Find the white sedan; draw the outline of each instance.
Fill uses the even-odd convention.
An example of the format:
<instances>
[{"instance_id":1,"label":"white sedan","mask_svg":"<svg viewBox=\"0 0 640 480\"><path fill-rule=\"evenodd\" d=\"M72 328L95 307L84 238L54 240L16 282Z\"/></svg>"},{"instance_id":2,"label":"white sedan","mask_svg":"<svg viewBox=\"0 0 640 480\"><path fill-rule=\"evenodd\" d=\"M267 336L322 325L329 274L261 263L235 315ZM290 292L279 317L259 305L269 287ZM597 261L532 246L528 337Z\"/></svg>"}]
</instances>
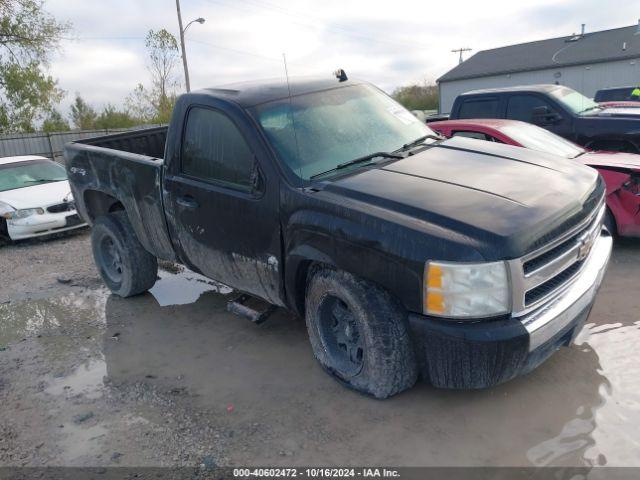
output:
<instances>
[{"instance_id":1,"label":"white sedan","mask_svg":"<svg viewBox=\"0 0 640 480\"><path fill-rule=\"evenodd\" d=\"M0 157L0 237L4 236L12 240L18 240L61 232L82 227L86 225L77 213L64 167L43 157L35 156Z\"/></svg>"}]
</instances>

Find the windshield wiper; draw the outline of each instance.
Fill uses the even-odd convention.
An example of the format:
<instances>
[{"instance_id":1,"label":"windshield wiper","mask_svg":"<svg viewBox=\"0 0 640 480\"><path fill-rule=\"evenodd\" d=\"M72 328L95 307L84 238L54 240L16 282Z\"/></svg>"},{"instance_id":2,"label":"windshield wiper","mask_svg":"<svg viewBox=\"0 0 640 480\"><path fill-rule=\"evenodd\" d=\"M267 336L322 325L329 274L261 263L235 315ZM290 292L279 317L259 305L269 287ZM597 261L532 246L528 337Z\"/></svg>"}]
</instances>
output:
<instances>
[{"instance_id":1,"label":"windshield wiper","mask_svg":"<svg viewBox=\"0 0 640 480\"><path fill-rule=\"evenodd\" d=\"M579 112L579 114L580 114L596 109L603 109L605 108L600 105L596 105L589 107Z\"/></svg>"},{"instance_id":2,"label":"windshield wiper","mask_svg":"<svg viewBox=\"0 0 640 480\"><path fill-rule=\"evenodd\" d=\"M374 152L374 153L353 159L339 164L335 167L325 171L310 176L310 179L316 178L324 175L331 172L346 168L347 167L365 162L378 157L383 158L387 158L402 159L402 156L394 153L386 152Z\"/></svg>"},{"instance_id":3,"label":"windshield wiper","mask_svg":"<svg viewBox=\"0 0 640 480\"><path fill-rule=\"evenodd\" d=\"M54 182L63 181L67 179L62 178L64 179L38 179L28 180L23 183L37 183L50 182Z\"/></svg>"},{"instance_id":4,"label":"windshield wiper","mask_svg":"<svg viewBox=\"0 0 640 480\"><path fill-rule=\"evenodd\" d=\"M407 149L418 145L424 142L424 140L428 139L432 139L438 141L446 139L446 137L438 135L431 134L427 134L420 137L411 142L405 144L399 149L395 151L402 151Z\"/></svg>"}]
</instances>

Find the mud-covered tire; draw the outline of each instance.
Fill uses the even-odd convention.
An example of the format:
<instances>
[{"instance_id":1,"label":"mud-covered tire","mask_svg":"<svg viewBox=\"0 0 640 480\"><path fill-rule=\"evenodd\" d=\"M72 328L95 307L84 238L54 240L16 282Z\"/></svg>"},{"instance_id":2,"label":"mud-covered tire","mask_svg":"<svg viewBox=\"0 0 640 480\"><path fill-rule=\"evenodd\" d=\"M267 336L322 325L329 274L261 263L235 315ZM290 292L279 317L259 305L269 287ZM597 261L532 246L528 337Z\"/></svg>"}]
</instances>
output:
<instances>
[{"instance_id":1,"label":"mud-covered tire","mask_svg":"<svg viewBox=\"0 0 640 480\"><path fill-rule=\"evenodd\" d=\"M323 268L313 272L308 280L305 303L305 318L311 344L315 357L326 371L351 388L378 398L387 398L413 386L417 378L417 367L415 355L409 334L406 313L387 292L346 272ZM354 328L361 336L362 345L357 351L362 350L361 369L356 368L360 355L354 355L356 363L347 361L341 357L345 356L330 338L333 333L326 334L327 315L332 316L328 321L338 324L333 310L327 314L327 302L334 302L342 312L345 305L351 314L348 320L354 324ZM345 361L349 367L344 367Z\"/></svg>"},{"instance_id":2,"label":"mud-covered tire","mask_svg":"<svg viewBox=\"0 0 640 480\"><path fill-rule=\"evenodd\" d=\"M130 297L144 292L150 289L156 282L158 269L156 257L147 252L140 243L124 211L120 211L98 217L93 225L91 236L92 240L92 249L95 263L103 280L112 292L122 297Z\"/></svg>"},{"instance_id":3,"label":"mud-covered tire","mask_svg":"<svg viewBox=\"0 0 640 480\"><path fill-rule=\"evenodd\" d=\"M614 238L617 234L617 227L615 219L610 209L607 207L604 219L604 225L611 234Z\"/></svg>"}]
</instances>

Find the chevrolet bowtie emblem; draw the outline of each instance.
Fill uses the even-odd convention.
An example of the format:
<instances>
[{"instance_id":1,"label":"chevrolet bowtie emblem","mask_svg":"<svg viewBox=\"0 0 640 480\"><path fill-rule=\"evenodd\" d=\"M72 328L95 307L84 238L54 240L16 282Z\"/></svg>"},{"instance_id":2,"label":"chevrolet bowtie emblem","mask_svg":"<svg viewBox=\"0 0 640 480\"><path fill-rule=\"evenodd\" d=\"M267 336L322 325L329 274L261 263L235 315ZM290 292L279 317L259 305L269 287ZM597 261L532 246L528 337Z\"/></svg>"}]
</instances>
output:
<instances>
[{"instance_id":1,"label":"chevrolet bowtie emblem","mask_svg":"<svg viewBox=\"0 0 640 480\"><path fill-rule=\"evenodd\" d=\"M593 246L595 238L590 232L586 232L580 236L577 241L578 247L577 257L578 261L582 261L589 255L590 251Z\"/></svg>"}]
</instances>

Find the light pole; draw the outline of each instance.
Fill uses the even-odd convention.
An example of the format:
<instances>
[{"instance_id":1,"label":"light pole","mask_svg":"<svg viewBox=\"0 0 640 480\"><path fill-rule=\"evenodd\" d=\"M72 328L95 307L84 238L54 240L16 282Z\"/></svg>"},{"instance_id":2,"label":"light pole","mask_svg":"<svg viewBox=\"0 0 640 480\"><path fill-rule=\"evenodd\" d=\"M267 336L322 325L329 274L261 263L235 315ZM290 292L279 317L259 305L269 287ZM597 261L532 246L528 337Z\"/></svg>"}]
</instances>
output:
<instances>
[{"instance_id":1,"label":"light pole","mask_svg":"<svg viewBox=\"0 0 640 480\"><path fill-rule=\"evenodd\" d=\"M182 57L185 77L185 81L186 91L190 93L190 83L186 53L184 37L185 33L189 26L195 22L202 24L205 22L205 19L201 17L191 21L183 28L182 24L182 20L180 6L180 1L176 0L177 13L179 25L180 34L180 38Z\"/></svg>"}]
</instances>

